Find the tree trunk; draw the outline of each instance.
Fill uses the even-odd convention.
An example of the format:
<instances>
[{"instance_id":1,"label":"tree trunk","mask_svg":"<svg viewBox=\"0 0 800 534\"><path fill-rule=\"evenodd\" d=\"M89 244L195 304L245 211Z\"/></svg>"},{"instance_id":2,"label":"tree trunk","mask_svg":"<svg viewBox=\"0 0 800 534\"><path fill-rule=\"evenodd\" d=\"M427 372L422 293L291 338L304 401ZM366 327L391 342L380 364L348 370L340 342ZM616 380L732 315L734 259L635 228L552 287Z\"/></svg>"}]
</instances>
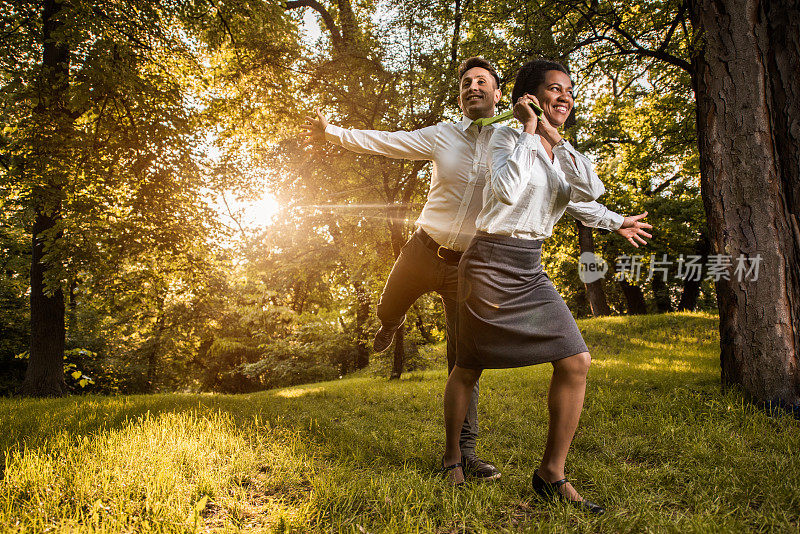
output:
<instances>
[{"instance_id":1,"label":"tree trunk","mask_svg":"<svg viewBox=\"0 0 800 534\"><path fill-rule=\"evenodd\" d=\"M619 283L626 300L627 311L629 315L647 314L647 308L641 288L639 286L628 283L627 280L621 280Z\"/></svg>"},{"instance_id":2,"label":"tree trunk","mask_svg":"<svg viewBox=\"0 0 800 534\"><path fill-rule=\"evenodd\" d=\"M584 284L586 293L586 297L589 303L593 316L597 317L610 315L611 311L607 301L603 287L603 280L602 278L593 282ZM576 221L578 232L580 254L589 252L594 253L595 249L592 229L579 221Z\"/></svg>"},{"instance_id":3,"label":"tree trunk","mask_svg":"<svg viewBox=\"0 0 800 534\"><path fill-rule=\"evenodd\" d=\"M67 331L69 342L74 344L77 332L77 298L76 294L77 290L77 280L73 278L69 281L68 300L68 308L66 312L67 316L66 322L67 324Z\"/></svg>"},{"instance_id":4,"label":"tree trunk","mask_svg":"<svg viewBox=\"0 0 800 534\"><path fill-rule=\"evenodd\" d=\"M690 280L684 280L682 294L679 303L677 307L677 311L694 311L697 307L697 303L699 296L701 285L701 281L697 280Z\"/></svg>"},{"instance_id":5,"label":"tree trunk","mask_svg":"<svg viewBox=\"0 0 800 534\"><path fill-rule=\"evenodd\" d=\"M31 285L30 303L31 309L31 323L30 354L25 378L20 394L30 396L60 396L67 392L64 376L63 358L65 345L65 313L63 292L60 288L47 295L44 285L46 265L43 259L45 248L43 233L56 225L56 218L38 211L34 222L32 246L32 260L30 273Z\"/></svg>"},{"instance_id":6,"label":"tree trunk","mask_svg":"<svg viewBox=\"0 0 800 534\"><path fill-rule=\"evenodd\" d=\"M413 306L416 316L416 321L415 323L422 337L426 343L431 344L437 342L433 335L429 326L425 324L425 322L422 311L416 302Z\"/></svg>"},{"instance_id":7,"label":"tree trunk","mask_svg":"<svg viewBox=\"0 0 800 534\"><path fill-rule=\"evenodd\" d=\"M395 333L394 342L394 354L392 371L390 379L399 379L403 371L403 368L406 357L405 353L404 334L405 326L401 326ZM389 226L393 255L395 260L399 257L402 247L405 243L404 234L404 225L397 221L402 220L397 217L398 213L394 210L390 210L389 221Z\"/></svg>"},{"instance_id":8,"label":"tree trunk","mask_svg":"<svg viewBox=\"0 0 800 534\"><path fill-rule=\"evenodd\" d=\"M389 379L400 379L404 367L405 359L404 339L405 325L401 325L397 330L394 337L394 346L392 372Z\"/></svg>"},{"instance_id":9,"label":"tree trunk","mask_svg":"<svg viewBox=\"0 0 800 534\"><path fill-rule=\"evenodd\" d=\"M152 392L156 391L157 374L158 370L159 358L161 351L162 337L165 326L164 305L164 300L159 300L159 309L152 342L147 353L147 368L146 375L148 392Z\"/></svg>"},{"instance_id":10,"label":"tree trunk","mask_svg":"<svg viewBox=\"0 0 800 534\"><path fill-rule=\"evenodd\" d=\"M64 180L60 166L68 157L65 149L72 127L72 121L67 110L69 65L69 48L63 39L65 17L60 13L65 4L54 0L44 0L42 12L42 63L39 78L36 82L39 101L34 110L35 126L39 137L35 139L29 172L36 172L35 180L43 184L31 190L31 202L34 213L32 236L31 289L30 297L31 327L30 354L25 379L19 393L31 396L60 396L66 392L63 368L65 341L65 312L63 291L60 286L48 292L45 286L46 273L51 270L59 271L53 259L45 260L48 245L57 241L61 234L56 229L61 216L62 185Z\"/></svg>"},{"instance_id":11,"label":"tree trunk","mask_svg":"<svg viewBox=\"0 0 800 534\"><path fill-rule=\"evenodd\" d=\"M590 283L584 283L586 296L593 315L595 317L611 315L611 310L607 302L606 296L603 287L603 278ZM588 252L595 253L595 247L592 228L586 226L580 221L576 220L580 253ZM577 121L575 110L573 106L565 122L564 126L568 131L576 125ZM558 50L554 39L548 39L548 47L553 50ZM569 70L569 62L568 57L563 57L562 62ZM573 140L577 147L581 148L577 138Z\"/></svg>"},{"instance_id":12,"label":"tree trunk","mask_svg":"<svg viewBox=\"0 0 800 534\"><path fill-rule=\"evenodd\" d=\"M759 278L719 280L716 287L720 317L722 386L739 386L755 400L800 406L800 230L797 217L800 206L800 87L797 75L800 70L800 13L794 0L692 0L693 25L701 34L703 46L693 57L702 191L713 253L733 256L761 257Z\"/></svg>"},{"instance_id":13,"label":"tree trunk","mask_svg":"<svg viewBox=\"0 0 800 534\"><path fill-rule=\"evenodd\" d=\"M304 310L304 306L308 296L308 291L307 282L304 280L296 280L292 285L292 290L291 307L294 312L298 314L302 314Z\"/></svg>"},{"instance_id":14,"label":"tree trunk","mask_svg":"<svg viewBox=\"0 0 800 534\"><path fill-rule=\"evenodd\" d=\"M696 309L702 282L702 278L695 280L688 278L684 280L682 294L677 309L679 311L692 311ZM710 245L706 231L704 229L695 247L695 254L701 256L700 263L704 265L707 261Z\"/></svg>"},{"instance_id":15,"label":"tree trunk","mask_svg":"<svg viewBox=\"0 0 800 534\"><path fill-rule=\"evenodd\" d=\"M362 281L355 281L353 284L356 296L356 340L357 344L356 359L354 363L355 369L361 369L366 367L369 363L369 343L367 327L370 311L370 300L369 295Z\"/></svg>"},{"instance_id":16,"label":"tree trunk","mask_svg":"<svg viewBox=\"0 0 800 534\"><path fill-rule=\"evenodd\" d=\"M651 280L651 284L658 313L666 313L672 311L672 305L669 293L669 288L663 279L663 275L659 273L654 273L653 277Z\"/></svg>"},{"instance_id":17,"label":"tree trunk","mask_svg":"<svg viewBox=\"0 0 800 534\"><path fill-rule=\"evenodd\" d=\"M355 298L355 332L356 354L353 361L340 361L340 373L344 376L349 370L351 365L356 369L361 369L369 365L369 343L367 327L370 310L370 297L363 280L357 278L361 276L357 271L345 268L354 290ZM346 248L341 241L341 231L338 221L332 218L329 227L334 243L340 252ZM340 315L339 320L343 331L347 331L346 324ZM306 301L308 291L304 290L306 295L302 298ZM308 284L303 283L304 288ZM343 256L341 260L346 261Z\"/></svg>"}]
</instances>

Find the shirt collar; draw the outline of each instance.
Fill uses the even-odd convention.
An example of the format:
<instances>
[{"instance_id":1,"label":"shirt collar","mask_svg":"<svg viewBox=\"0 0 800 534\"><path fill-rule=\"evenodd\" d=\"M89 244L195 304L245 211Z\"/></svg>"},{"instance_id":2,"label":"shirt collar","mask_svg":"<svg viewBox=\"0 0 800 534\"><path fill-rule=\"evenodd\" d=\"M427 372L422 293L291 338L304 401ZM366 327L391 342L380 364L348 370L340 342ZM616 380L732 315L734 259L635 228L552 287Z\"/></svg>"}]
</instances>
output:
<instances>
[{"instance_id":1,"label":"shirt collar","mask_svg":"<svg viewBox=\"0 0 800 534\"><path fill-rule=\"evenodd\" d=\"M474 121L464 115L462 115L462 120L458 123L457 123L459 127L462 131L466 131L469 127Z\"/></svg>"},{"instance_id":2,"label":"shirt collar","mask_svg":"<svg viewBox=\"0 0 800 534\"><path fill-rule=\"evenodd\" d=\"M474 122L474 120L469 118L462 114L462 119L457 124L462 131L466 131ZM487 126L493 128L497 128L499 125L499 123L494 123Z\"/></svg>"},{"instance_id":3,"label":"shirt collar","mask_svg":"<svg viewBox=\"0 0 800 534\"><path fill-rule=\"evenodd\" d=\"M551 161L542 143L541 138L539 134L533 134L537 144L537 154L547 166L553 168L558 171L561 171L561 167L560 162L558 156L554 152L554 160Z\"/></svg>"}]
</instances>

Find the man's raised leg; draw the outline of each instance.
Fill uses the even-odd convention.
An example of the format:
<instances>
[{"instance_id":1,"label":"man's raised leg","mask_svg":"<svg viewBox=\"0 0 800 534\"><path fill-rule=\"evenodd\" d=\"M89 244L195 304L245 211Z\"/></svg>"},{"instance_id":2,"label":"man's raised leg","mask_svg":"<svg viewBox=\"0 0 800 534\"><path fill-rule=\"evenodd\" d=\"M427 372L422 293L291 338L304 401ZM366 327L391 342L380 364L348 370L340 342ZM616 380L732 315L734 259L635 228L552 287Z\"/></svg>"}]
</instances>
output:
<instances>
[{"instance_id":1,"label":"man's raised leg","mask_svg":"<svg viewBox=\"0 0 800 534\"><path fill-rule=\"evenodd\" d=\"M437 259L426 247L415 233L404 246L391 271L377 306L377 315L381 322L381 327L374 337L373 347L376 352L381 352L385 350L391 345L396 331L405 322L406 312L421 295L435 289L436 281L435 276Z\"/></svg>"}]
</instances>

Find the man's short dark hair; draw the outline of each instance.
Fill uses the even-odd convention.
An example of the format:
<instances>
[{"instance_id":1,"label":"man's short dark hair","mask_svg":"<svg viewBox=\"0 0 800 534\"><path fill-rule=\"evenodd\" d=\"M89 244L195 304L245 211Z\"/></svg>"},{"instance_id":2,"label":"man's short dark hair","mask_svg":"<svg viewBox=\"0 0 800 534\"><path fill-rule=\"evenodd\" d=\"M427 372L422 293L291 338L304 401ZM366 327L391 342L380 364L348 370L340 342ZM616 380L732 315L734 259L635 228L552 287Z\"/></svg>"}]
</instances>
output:
<instances>
[{"instance_id":1,"label":"man's short dark hair","mask_svg":"<svg viewBox=\"0 0 800 534\"><path fill-rule=\"evenodd\" d=\"M492 75L496 82L496 87L499 88L500 84L500 77L490 62L479 56L474 56L463 61L459 67L459 83L466 72L471 69L477 67L485 69Z\"/></svg>"},{"instance_id":2,"label":"man's short dark hair","mask_svg":"<svg viewBox=\"0 0 800 534\"><path fill-rule=\"evenodd\" d=\"M521 67L517 74L512 92L511 100L512 104L516 103L525 93L534 94L545 79L545 75L547 71L556 70L568 75L570 74L567 68L559 62L545 59L537 59L528 62Z\"/></svg>"}]
</instances>

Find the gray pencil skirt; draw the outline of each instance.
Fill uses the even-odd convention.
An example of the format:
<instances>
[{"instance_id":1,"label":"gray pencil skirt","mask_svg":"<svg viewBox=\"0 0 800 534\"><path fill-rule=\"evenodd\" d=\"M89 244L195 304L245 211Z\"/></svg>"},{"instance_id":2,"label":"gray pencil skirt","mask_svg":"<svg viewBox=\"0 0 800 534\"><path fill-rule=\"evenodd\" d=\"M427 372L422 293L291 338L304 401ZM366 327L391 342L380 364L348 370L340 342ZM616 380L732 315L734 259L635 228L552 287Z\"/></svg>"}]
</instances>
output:
<instances>
[{"instance_id":1,"label":"gray pencil skirt","mask_svg":"<svg viewBox=\"0 0 800 534\"><path fill-rule=\"evenodd\" d=\"M459 262L457 345L457 366L473 369L518 367L554 361L588 350L575 321L566 305L541 266L541 240L529 240L478 232Z\"/></svg>"}]
</instances>

